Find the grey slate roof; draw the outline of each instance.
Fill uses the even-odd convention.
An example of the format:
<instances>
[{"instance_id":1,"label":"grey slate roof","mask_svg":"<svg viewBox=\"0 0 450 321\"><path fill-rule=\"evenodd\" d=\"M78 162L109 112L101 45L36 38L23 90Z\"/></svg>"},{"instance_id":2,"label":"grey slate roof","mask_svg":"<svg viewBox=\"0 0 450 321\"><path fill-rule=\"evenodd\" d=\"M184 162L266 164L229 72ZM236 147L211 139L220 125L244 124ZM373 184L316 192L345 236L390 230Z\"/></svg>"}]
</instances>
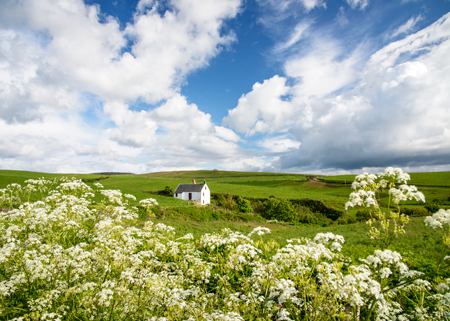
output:
<instances>
[{"instance_id":1,"label":"grey slate roof","mask_svg":"<svg viewBox=\"0 0 450 321\"><path fill-rule=\"evenodd\" d=\"M201 192L201 191L206 184L202 183L204 184L179 184L174 193L193 192Z\"/></svg>"}]
</instances>

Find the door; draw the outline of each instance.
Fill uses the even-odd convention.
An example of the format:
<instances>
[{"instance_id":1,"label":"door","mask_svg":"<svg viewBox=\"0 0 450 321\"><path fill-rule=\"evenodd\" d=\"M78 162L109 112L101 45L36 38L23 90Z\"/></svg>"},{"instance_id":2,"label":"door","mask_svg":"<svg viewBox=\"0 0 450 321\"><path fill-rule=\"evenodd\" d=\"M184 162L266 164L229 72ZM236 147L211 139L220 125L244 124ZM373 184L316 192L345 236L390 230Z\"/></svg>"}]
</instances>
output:
<instances>
[{"instance_id":1,"label":"door","mask_svg":"<svg viewBox=\"0 0 450 321\"><path fill-rule=\"evenodd\" d=\"M192 200L192 193L189 193L189 200Z\"/></svg>"}]
</instances>

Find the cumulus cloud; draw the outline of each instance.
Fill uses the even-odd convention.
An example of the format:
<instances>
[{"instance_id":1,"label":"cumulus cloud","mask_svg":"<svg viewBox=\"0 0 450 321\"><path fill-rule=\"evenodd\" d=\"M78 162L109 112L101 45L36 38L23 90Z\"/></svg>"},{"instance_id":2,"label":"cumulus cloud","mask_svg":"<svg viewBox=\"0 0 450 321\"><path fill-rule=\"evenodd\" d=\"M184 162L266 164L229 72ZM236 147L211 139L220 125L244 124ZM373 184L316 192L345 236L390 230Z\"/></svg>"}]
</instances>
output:
<instances>
[{"instance_id":1,"label":"cumulus cloud","mask_svg":"<svg viewBox=\"0 0 450 321\"><path fill-rule=\"evenodd\" d=\"M107 100L133 100L139 97L153 103L172 96L178 90L186 75L193 70L206 66L209 59L220 51L220 46L226 45L235 40L233 33L221 35L221 22L225 19L234 17L239 10L240 0L227 0L213 6L208 0L171 0L172 9L161 15L157 9L157 3L149 10L144 13L138 10L132 23L125 30L121 30L118 21L108 16L105 22L100 22L100 7L85 5L81 0L64 1L34 0L26 2L21 6L14 6L12 1L7 1L7 10L2 10L1 18L6 20L5 27L13 30L6 42L14 52L25 51L22 55L27 60L19 66L26 66L27 70L21 70L22 83L26 84L42 80L42 73L51 70L50 76L55 79L45 79L45 84L62 83L75 89L93 92ZM131 52L122 52L131 41ZM9 65L8 70L15 74L16 69ZM17 63L17 57L6 61ZM21 31L20 26L27 26L27 31Z\"/></svg>"},{"instance_id":2,"label":"cumulus cloud","mask_svg":"<svg viewBox=\"0 0 450 321\"><path fill-rule=\"evenodd\" d=\"M360 53L358 49L354 50L350 54L344 55L344 47L331 39L327 40L318 38L313 40L313 44L306 54L289 59L285 64L285 71L288 76L299 80L301 84L295 88L298 96L308 97L311 96L323 96L339 89L350 83L356 79L356 67L360 61Z\"/></svg>"},{"instance_id":3,"label":"cumulus cloud","mask_svg":"<svg viewBox=\"0 0 450 321\"><path fill-rule=\"evenodd\" d=\"M290 111L277 119L279 126L274 126L275 122L271 122L269 127L283 133L288 132L300 144L297 149L288 150L271 164L277 169L295 171L351 170L370 167L377 168L393 165L411 168L421 168L433 166L445 166L450 158L450 110L446 104L450 99L450 84L448 54L450 50L450 13L430 26L403 39L391 43L372 54L361 69L355 68L356 58L349 58L339 61L325 55L320 61L325 61L323 65L316 63L316 54L306 55L286 64L288 75L301 80L297 84L282 87L284 91L291 93L289 99L283 101L283 110ZM268 101L265 93L254 89L244 96L236 108L230 111L225 123L241 132L252 133L259 122L269 124L269 118L259 111L265 109L256 102ZM317 67L317 76L313 73Z\"/></svg>"},{"instance_id":4,"label":"cumulus cloud","mask_svg":"<svg viewBox=\"0 0 450 321\"><path fill-rule=\"evenodd\" d=\"M250 136L256 133L273 133L282 129L286 124L286 120L292 112L292 104L282 98L288 95L290 89L286 84L286 78L275 76L270 79L263 82L254 84L251 92L241 97L238 102L238 106L234 109L228 111L228 116L224 118L223 123L228 126L240 132Z\"/></svg>"},{"instance_id":5,"label":"cumulus cloud","mask_svg":"<svg viewBox=\"0 0 450 321\"><path fill-rule=\"evenodd\" d=\"M298 149L301 144L300 142L290 139L284 135L280 137L279 136L267 138L259 142L258 145L267 149L272 152L277 153L285 152L289 150L291 150Z\"/></svg>"},{"instance_id":6,"label":"cumulus cloud","mask_svg":"<svg viewBox=\"0 0 450 321\"><path fill-rule=\"evenodd\" d=\"M221 164L220 169L223 170L237 171L256 172L277 172L280 170L272 164L279 159L276 157L253 156L251 157L246 157L235 159L233 161Z\"/></svg>"},{"instance_id":7,"label":"cumulus cloud","mask_svg":"<svg viewBox=\"0 0 450 321\"><path fill-rule=\"evenodd\" d=\"M226 0L216 3L206 0L172 0L162 4L156 1L141 0L137 5L133 20L123 28L115 18L104 15L99 5L87 5L81 0L26 0L19 2L7 0L2 2L0 14L0 117L3 132L0 144L0 166L4 168L29 168L32 161L34 170L58 171L62 169L85 172L97 169L113 170L122 169L139 172L152 170L155 154L169 167L170 155L178 155L192 164L202 164L243 154L237 144L241 140L231 129L214 125L209 114L201 112L196 105L189 105L179 91L188 74L208 65L209 60L236 40L233 32L222 32L224 21L235 17L240 10L241 0ZM136 111L131 107L137 102L156 104L158 108ZM99 123L93 124L98 117Z\"/></svg>"},{"instance_id":8,"label":"cumulus cloud","mask_svg":"<svg viewBox=\"0 0 450 321\"><path fill-rule=\"evenodd\" d=\"M109 103L104 105L105 113L109 114L117 127L109 131L109 138L119 144L142 149L144 154L151 155L159 155L154 159L149 159L148 167L159 167L170 164L174 167L194 167L213 162L223 162L245 154L236 143L242 139L232 130L221 126L217 126L212 123L210 115L199 110L195 104L188 104L184 96L177 94L155 109L147 111L132 111L126 105L119 103Z\"/></svg>"}]
</instances>

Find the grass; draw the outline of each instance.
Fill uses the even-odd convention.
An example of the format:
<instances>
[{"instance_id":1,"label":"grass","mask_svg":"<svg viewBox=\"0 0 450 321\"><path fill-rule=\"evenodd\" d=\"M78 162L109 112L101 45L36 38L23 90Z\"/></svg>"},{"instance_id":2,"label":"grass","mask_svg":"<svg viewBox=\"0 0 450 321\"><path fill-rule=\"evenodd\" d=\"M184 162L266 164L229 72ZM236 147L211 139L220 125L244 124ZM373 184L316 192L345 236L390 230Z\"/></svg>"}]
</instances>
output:
<instances>
[{"instance_id":1,"label":"grass","mask_svg":"<svg viewBox=\"0 0 450 321\"><path fill-rule=\"evenodd\" d=\"M351 191L351 183L356 175L320 176L297 174L221 171L185 171L165 172L136 175L65 174L53 174L23 171L0 170L0 189L11 183L23 184L25 179L42 177L53 178L64 176L81 178L91 186L97 180L109 189L118 189L136 196L138 200L150 197L154 198L163 206L188 206L187 202L177 199L154 194L154 192L163 190L166 185L174 189L180 184L191 183L194 178L198 184L206 180L210 190L214 193L230 194L250 198L267 198L271 196L290 199L302 199L306 198L323 201L327 205L342 211ZM445 205L450 205L450 172L438 172L434 173L411 173L411 184L417 184L425 195L427 202L437 201ZM380 204L387 204L388 194L384 193L378 196ZM414 201L409 201L403 205L413 208L424 205ZM354 215L358 209L351 209L349 214Z\"/></svg>"},{"instance_id":2,"label":"grass","mask_svg":"<svg viewBox=\"0 0 450 321\"><path fill-rule=\"evenodd\" d=\"M272 232L261 237L265 240L273 239L284 245L288 239L303 238L313 239L319 233L325 233L330 232L344 236L345 242L342 251L343 255L351 257L353 261L366 257L374 253L374 250L378 248L376 243L367 236L368 226L364 223L356 223L347 225L311 226L306 225L270 224L258 222L240 222L224 221L198 222L190 220L168 219L162 219L157 221L166 224L175 227L177 236L180 237L188 233L192 233L197 238L207 233L218 233L221 229L226 228L238 231L246 235L257 226L264 226L269 228ZM424 226L424 217L412 217L410 223L406 228L406 234L395 239L392 243L390 249L399 252L405 259L411 269L415 269L423 271L434 271L436 268L436 263L443 257L446 252L442 242L442 232ZM450 277L450 273L444 271L438 274L443 277Z\"/></svg>"},{"instance_id":3,"label":"grass","mask_svg":"<svg viewBox=\"0 0 450 321\"><path fill-rule=\"evenodd\" d=\"M288 239L304 237L313 238L317 233L330 232L342 235L347 239L342 252L355 258L364 257L374 252L375 244L366 236L369 227L363 223L344 225L331 224L325 227L310 225L267 224L261 221L261 217L241 216L206 208L191 206L187 202L171 197L155 195L154 192L163 190L167 185L175 189L178 184L189 183L194 179L199 183L205 179L212 193L221 193L253 198L266 198L273 196L294 199L308 198L322 201L329 206L342 210L352 190L350 187L355 175L318 176L291 174L217 171L189 171L154 173L141 175L60 174L54 174L24 171L0 170L0 189L11 183L23 184L25 179L45 177L47 180L64 176L81 178L91 186L98 181L108 189L119 189L123 192L135 195L138 200L151 197L156 199L160 205L158 211L172 214L163 216L158 221L175 227L179 236L191 233L198 237L202 234L216 232L223 228L230 228L246 234L257 226L267 226L272 230L272 234L263 237L275 239L284 244ZM442 243L439 233L423 226L423 218L413 217L406 229L407 233L392 243L392 249L398 251L407 257L412 267L429 268L431 257L437 258L444 251L437 245ZM428 202L436 200L444 204L450 196L450 172L439 172L435 173L411 173L411 184L416 184L425 195ZM380 193L380 204L387 204L388 193ZM412 208L424 205L414 201L409 201L404 204ZM352 209L349 215L353 215L359 209Z\"/></svg>"}]
</instances>

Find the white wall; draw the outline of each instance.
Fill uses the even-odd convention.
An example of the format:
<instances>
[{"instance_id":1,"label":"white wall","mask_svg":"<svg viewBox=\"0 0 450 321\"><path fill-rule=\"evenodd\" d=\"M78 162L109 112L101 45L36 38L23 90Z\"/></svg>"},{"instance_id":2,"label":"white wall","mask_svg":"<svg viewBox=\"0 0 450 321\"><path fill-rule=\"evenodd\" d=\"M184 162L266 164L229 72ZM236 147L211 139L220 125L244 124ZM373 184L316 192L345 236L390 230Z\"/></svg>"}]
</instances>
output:
<instances>
[{"instance_id":1,"label":"white wall","mask_svg":"<svg viewBox=\"0 0 450 321\"><path fill-rule=\"evenodd\" d=\"M210 191L208 187L207 189L207 185L205 185L202 190L201 192L191 192L192 196L191 200L200 200L201 205L211 204L210 203ZM182 193L178 193L178 196L174 193L173 197L184 200L189 200L189 192L184 192Z\"/></svg>"}]
</instances>

